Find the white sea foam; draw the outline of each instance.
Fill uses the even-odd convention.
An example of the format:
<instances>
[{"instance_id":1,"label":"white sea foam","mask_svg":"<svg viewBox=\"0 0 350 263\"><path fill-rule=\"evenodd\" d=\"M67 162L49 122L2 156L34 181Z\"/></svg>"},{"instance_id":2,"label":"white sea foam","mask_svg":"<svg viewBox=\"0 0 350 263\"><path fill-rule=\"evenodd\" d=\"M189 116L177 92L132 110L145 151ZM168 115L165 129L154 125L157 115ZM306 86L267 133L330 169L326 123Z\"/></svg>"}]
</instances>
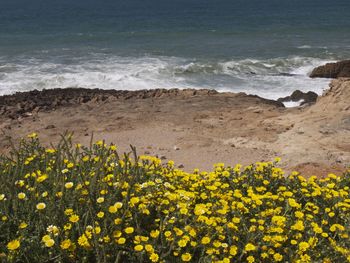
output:
<instances>
[{"instance_id":1,"label":"white sea foam","mask_svg":"<svg viewBox=\"0 0 350 263\"><path fill-rule=\"evenodd\" d=\"M296 48L303 49L309 49L313 48L309 45L301 45L303 46L299 46Z\"/></svg>"},{"instance_id":2,"label":"white sea foam","mask_svg":"<svg viewBox=\"0 0 350 263\"><path fill-rule=\"evenodd\" d=\"M221 91L244 92L268 98L275 99L289 95L296 89L304 91L313 91L319 94L327 87L329 80L325 79L310 79L308 75L314 67L332 61L314 58L302 57L275 58L263 60L253 59L218 61L200 61L174 57L125 57L90 54L89 56L73 58L61 57L52 59L44 58L32 58L20 57L10 61L5 58L0 58L0 94L8 94L18 91L25 91L35 89L43 89L73 87L79 87L109 89L122 89L129 90L163 88L211 88Z\"/></svg>"},{"instance_id":3,"label":"white sea foam","mask_svg":"<svg viewBox=\"0 0 350 263\"><path fill-rule=\"evenodd\" d=\"M284 106L288 108L295 107L297 107L301 105L302 102L303 104L304 100L300 100L298 101L291 101L283 102Z\"/></svg>"}]
</instances>

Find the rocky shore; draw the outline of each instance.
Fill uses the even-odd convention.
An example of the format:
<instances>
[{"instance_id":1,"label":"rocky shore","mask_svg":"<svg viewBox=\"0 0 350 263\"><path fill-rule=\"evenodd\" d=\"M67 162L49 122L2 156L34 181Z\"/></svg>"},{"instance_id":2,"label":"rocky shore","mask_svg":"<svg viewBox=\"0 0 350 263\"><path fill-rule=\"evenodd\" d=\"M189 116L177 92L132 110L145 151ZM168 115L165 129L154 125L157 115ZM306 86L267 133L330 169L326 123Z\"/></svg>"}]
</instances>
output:
<instances>
[{"instance_id":1,"label":"rocky shore","mask_svg":"<svg viewBox=\"0 0 350 263\"><path fill-rule=\"evenodd\" d=\"M310 77L313 78L349 78L350 76L350 60L343 60L345 61L341 61L334 63L328 63L325 65L320 66L316 68L311 72Z\"/></svg>"},{"instance_id":2,"label":"rocky shore","mask_svg":"<svg viewBox=\"0 0 350 263\"><path fill-rule=\"evenodd\" d=\"M199 96L208 96L218 94L218 92L214 90L202 89L186 89L182 90L176 89L165 89L143 90L132 91L122 90L108 90L96 89L74 88L66 88L64 89L57 89L43 90L41 91L35 90L27 92L18 92L12 95L0 96L0 115L13 119L21 117L30 116L41 111L47 112L55 110L62 107L81 105L88 103L101 103L116 100L122 101L127 100L159 98L172 98L176 97L187 98ZM248 97L255 98L262 103L267 104L274 105L278 107L284 107L283 103L277 101L265 99L254 95L245 95Z\"/></svg>"},{"instance_id":3,"label":"rocky shore","mask_svg":"<svg viewBox=\"0 0 350 263\"><path fill-rule=\"evenodd\" d=\"M117 143L121 151L130 151L129 144L137 147L139 154L148 154L157 155L163 159L171 159L186 170L191 170L195 168L210 169L215 162L223 162L228 166L236 163L249 164L256 161L271 160L277 156L282 157L282 166L289 171L297 169L305 174L322 176L329 172L342 173L350 163L350 79L338 79L331 82L329 90L314 103L306 103L303 107L285 108L282 102L269 100L242 93L219 93L213 90L198 90L186 89L126 91L73 88L25 92L0 97L0 152L5 153L10 149L9 138L15 141L31 132L38 132L43 143L50 144L59 140L59 135L67 131L72 131L76 142L88 144L93 133L94 138Z\"/></svg>"}]
</instances>

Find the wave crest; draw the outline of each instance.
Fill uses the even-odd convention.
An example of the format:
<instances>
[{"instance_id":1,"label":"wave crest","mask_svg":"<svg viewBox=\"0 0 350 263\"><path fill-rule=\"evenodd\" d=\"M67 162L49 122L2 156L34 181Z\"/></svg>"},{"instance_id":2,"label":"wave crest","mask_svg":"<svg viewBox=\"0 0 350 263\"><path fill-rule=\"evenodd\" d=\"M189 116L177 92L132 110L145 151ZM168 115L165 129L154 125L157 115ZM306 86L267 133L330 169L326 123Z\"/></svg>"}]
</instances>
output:
<instances>
[{"instance_id":1,"label":"wave crest","mask_svg":"<svg viewBox=\"0 0 350 263\"><path fill-rule=\"evenodd\" d=\"M310 80L307 75L314 67L332 61L308 57L296 57L264 59L248 59L221 61L201 61L175 57L122 57L114 56L110 57L94 54L90 56L69 59L62 56L54 60L46 58L17 58L13 62L0 57L0 94L6 94L18 91L23 91L35 89L42 89L72 87L100 88L105 89L125 89L130 90L160 88L211 88L228 91L242 91L259 95L270 98L289 95L295 89L319 91L324 87L325 80Z\"/></svg>"}]
</instances>

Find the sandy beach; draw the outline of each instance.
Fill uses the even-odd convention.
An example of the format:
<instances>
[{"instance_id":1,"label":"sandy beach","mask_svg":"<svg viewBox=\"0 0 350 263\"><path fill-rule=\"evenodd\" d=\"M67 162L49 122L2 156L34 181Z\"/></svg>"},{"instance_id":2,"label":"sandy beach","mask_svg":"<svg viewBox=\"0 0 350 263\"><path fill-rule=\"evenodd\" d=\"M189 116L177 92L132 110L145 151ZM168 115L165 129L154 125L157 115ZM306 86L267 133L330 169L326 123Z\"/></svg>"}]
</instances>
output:
<instances>
[{"instance_id":1,"label":"sandy beach","mask_svg":"<svg viewBox=\"0 0 350 263\"><path fill-rule=\"evenodd\" d=\"M330 89L313 105L286 109L282 103L242 93L221 93L211 90L160 90L128 91L73 89L35 91L0 97L0 122L1 136L0 147L3 154L9 150L9 137L14 142L32 132L38 132L41 141L48 145L57 142L65 131L74 132L74 141L88 146L92 135L94 140L104 139L108 143L113 142L117 144L121 152L130 152L130 145L136 146L138 154L156 155L165 160L174 160L179 167L190 172L193 168L210 169L214 163L223 162L229 166L239 163L246 165L258 161L269 161L276 157L282 157L281 166L288 171L297 170L308 176L312 175L323 176L330 172L341 174L350 162L350 107L347 99L350 95L350 79L339 79L331 81Z\"/></svg>"}]
</instances>

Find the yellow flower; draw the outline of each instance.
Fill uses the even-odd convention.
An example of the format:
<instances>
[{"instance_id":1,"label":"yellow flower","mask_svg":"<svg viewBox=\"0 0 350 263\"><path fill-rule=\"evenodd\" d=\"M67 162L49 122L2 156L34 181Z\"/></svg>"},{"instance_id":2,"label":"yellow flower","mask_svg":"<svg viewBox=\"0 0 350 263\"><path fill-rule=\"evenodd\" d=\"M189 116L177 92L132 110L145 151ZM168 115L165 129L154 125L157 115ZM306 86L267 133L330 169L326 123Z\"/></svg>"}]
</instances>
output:
<instances>
[{"instance_id":1,"label":"yellow flower","mask_svg":"<svg viewBox=\"0 0 350 263\"><path fill-rule=\"evenodd\" d=\"M302 218L304 217L304 213L300 211L296 211L295 214L296 217L301 219Z\"/></svg>"},{"instance_id":2,"label":"yellow flower","mask_svg":"<svg viewBox=\"0 0 350 263\"><path fill-rule=\"evenodd\" d=\"M69 182L65 183L65 188L68 189L72 188L74 185L74 183L72 182Z\"/></svg>"},{"instance_id":3,"label":"yellow flower","mask_svg":"<svg viewBox=\"0 0 350 263\"><path fill-rule=\"evenodd\" d=\"M97 234L99 234L101 231L101 227L97 226L94 228L94 232Z\"/></svg>"},{"instance_id":4,"label":"yellow flower","mask_svg":"<svg viewBox=\"0 0 350 263\"><path fill-rule=\"evenodd\" d=\"M7 245L8 250L15 250L19 248L20 246L20 241L16 239L17 240L14 240L10 241Z\"/></svg>"},{"instance_id":5,"label":"yellow flower","mask_svg":"<svg viewBox=\"0 0 350 263\"><path fill-rule=\"evenodd\" d=\"M97 217L102 218L104 217L104 211L103 213L102 211L98 213L97 216Z\"/></svg>"},{"instance_id":6,"label":"yellow flower","mask_svg":"<svg viewBox=\"0 0 350 263\"><path fill-rule=\"evenodd\" d=\"M183 254L181 256L182 261L187 262L189 262L190 261L192 257L191 254L187 253Z\"/></svg>"},{"instance_id":7,"label":"yellow flower","mask_svg":"<svg viewBox=\"0 0 350 263\"><path fill-rule=\"evenodd\" d=\"M45 241L45 246L48 247L52 247L55 243L56 242L52 239L48 240L46 243Z\"/></svg>"},{"instance_id":8,"label":"yellow flower","mask_svg":"<svg viewBox=\"0 0 350 263\"><path fill-rule=\"evenodd\" d=\"M117 150L117 146L113 145L112 145L108 147L110 148L109 149L112 151L116 151Z\"/></svg>"},{"instance_id":9,"label":"yellow flower","mask_svg":"<svg viewBox=\"0 0 350 263\"><path fill-rule=\"evenodd\" d=\"M181 208L180 211L181 214L187 215L188 213L188 209L186 208Z\"/></svg>"},{"instance_id":10,"label":"yellow flower","mask_svg":"<svg viewBox=\"0 0 350 263\"><path fill-rule=\"evenodd\" d=\"M38 137L37 133L33 132L35 133L32 133L26 136L29 138L33 138L33 139Z\"/></svg>"},{"instance_id":11,"label":"yellow flower","mask_svg":"<svg viewBox=\"0 0 350 263\"><path fill-rule=\"evenodd\" d=\"M145 246L145 250L148 252L153 252L154 250L153 246L149 244L146 244Z\"/></svg>"},{"instance_id":12,"label":"yellow flower","mask_svg":"<svg viewBox=\"0 0 350 263\"><path fill-rule=\"evenodd\" d=\"M56 152L55 149L49 148L50 149L46 149L45 152L48 153L55 153Z\"/></svg>"},{"instance_id":13,"label":"yellow flower","mask_svg":"<svg viewBox=\"0 0 350 263\"><path fill-rule=\"evenodd\" d=\"M297 221L293 226L292 224L291 229L301 231L303 231L305 227L304 228L304 224L303 221L299 220L297 220Z\"/></svg>"},{"instance_id":14,"label":"yellow flower","mask_svg":"<svg viewBox=\"0 0 350 263\"><path fill-rule=\"evenodd\" d=\"M281 162L281 158L279 157L277 157L273 160L277 163Z\"/></svg>"},{"instance_id":15,"label":"yellow flower","mask_svg":"<svg viewBox=\"0 0 350 263\"><path fill-rule=\"evenodd\" d=\"M108 210L110 213L116 213L118 209L115 205L111 206L110 206Z\"/></svg>"},{"instance_id":16,"label":"yellow flower","mask_svg":"<svg viewBox=\"0 0 350 263\"><path fill-rule=\"evenodd\" d=\"M47 232L54 234L56 236L57 236L59 232L59 228L57 226L51 225L47 227Z\"/></svg>"},{"instance_id":17,"label":"yellow flower","mask_svg":"<svg viewBox=\"0 0 350 263\"><path fill-rule=\"evenodd\" d=\"M299 250L303 252L304 252L311 246L306 242L300 242L299 245Z\"/></svg>"},{"instance_id":18,"label":"yellow flower","mask_svg":"<svg viewBox=\"0 0 350 263\"><path fill-rule=\"evenodd\" d=\"M288 203L291 207L300 208L301 206L296 200L292 198L288 198Z\"/></svg>"},{"instance_id":19,"label":"yellow flower","mask_svg":"<svg viewBox=\"0 0 350 263\"><path fill-rule=\"evenodd\" d=\"M27 227L29 225L27 223L23 222L21 222L19 226L20 229L23 229Z\"/></svg>"},{"instance_id":20,"label":"yellow flower","mask_svg":"<svg viewBox=\"0 0 350 263\"><path fill-rule=\"evenodd\" d=\"M143 250L143 245L136 245L134 248L135 251L139 251L138 252Z\"/></svg>"},{"instance_id":21,"label":"yellow flower","mask_svg":"<svg viewBox=\"0 0 350 263\"><path fill-rule=\"evenodd\" d=\"M120 218L115 218L114 220L114 224L117 225L121 224L122 223L122 219Z\"/></svg>"},{"instance_id":22,"label":"yellow flower","mask_svg":"<svg viewBox=\"0 0 350 263\"><path fill-rule=\"evenodd\" d=\"M52 247L55 243L55 241L48 235L46 235L42 237L42 241L43 241L46 247Z\"/></svg>"},{"instance_id":23,"label":"yellow flower","mask_svg":"<svg viewBox=\"0 0 350 263\"><path fill-rule=\"evenodd\" d=\"M321 237L328 237L329 235L328 234L323 232L321 235L323 236Z\"/></svg>"},{"instance_id":24,"label":"yellow flower","mask_svg":"<svg viewBox=\"0 0 350 263\"><path fill-rule=\"evenodd\" d=\"M150 232L150 236L153 238L157 238L158 237L160 232L157 230L153 230Z\"/></svg>"},{"instance_id":25,"label":"yellow flower","mask_svg":"<svg viewBox=\"0 0 350 263\"><path fill-rule=\"evenodd\" d=\"M125 233L130 234L132 234L134 232L134 228L132 227L128 227L124 229Z\"/></svg>"},{"instance_id":26,"label":"yellow flower","mask_svg":"<svg viewBox=\"0 0 350 263\"><path fill-rule=\"evenodd\" d=\"M166 238L167 236L167 238L171 236L173 234L169 231L165 231L164 234Z\"/></svg>"},{"instance_id":27,"label":"yellow flower","mask_svg":"<svg viewBox=\"0 0 350 263\"><path fill-rule=\"evenodd\" d=\"M334 224L330 227L330 231L333 232L334 232L338 229L340 231L344 231L345 229L342 225L338 224Z\"/></svg>"},{"instance_id":28,"label":"yellow flower","mask_svg":"<svg viewBox=\"0 0 350 263\"><path fill-rule=\"evenodd\" d=\"M277 253L276 254L275 253L273 257L275 261L279 262L283 260L283 256L281 254Z\"/></svg>"},{"instance_id":29,"label":"yellow flower","mask_svg":"<svg viewBox=\"0 0 350 263\"><path fill-rule=\"evenodd\" d=\"M72 244L72 243L70 239L65 239L67 240L63 240L60 245L60 247L64 250L68 249Z\"/></svg>"},{"instance_id":30,"label":"yellow flower","mask_svg":"<svg viewBox=\"0 0 350 263\"><path fill-rule=\"evenodd\" d=\"M159 257L157 253L152 253L149 258L152 262L158 262L159 261Z\"/></svg>"},{"instance_id":31,"label":"yellow flower","mask_svg":"<svg viewBox=\"0 0 350 263\"><path fill-rule=\"evenodd\" d=\"M123 204L124 203L118 202L117 202L113 205L118 209L122 208Z\"/></svg>"},{"instance_id":32,"label":"yellow flower","mask_svg":"<svg viewBox=\"0 0 350 263\"><path fill-rule=\"evenodd\" d=\"M255 262L255 258L252 256L248 256L247 258L247 262L250 263L251 263Z\"/></svg>"},{"instance_id":33,"label":"yellow flower","mask_svg":"<svg viewBox=\"0 0 350 263\"><path fill-rule=\"evenodd\" d=\"M132 207L140 201L138 197L132 197L130 200L131 207Z\"/></svg>"},{"instance_id":34,"label":"yellow flower","mask_svg":"<svg viewBox=\"0 0 350 263\"><path fill-rule=\"evenodd\" d=\"M36 206L37 210L42 210L46 208L46 204L41 202L42 203L38 203Z\"/></svg>"},{"instance_id":35,"label":"yellow flower","mask_svg":"<svg viewBox=\"0 0 350 263\"><path fill-rule=\"evenodd\" d=\"M26 194L22 192L20 193L18 193L18 198L20 199L24 199L26 196Z\"/></svg>"},{"instance_id":36,"label":"yellow flower","mask_svg":"<svg viewBox=\"0 0 350 263\"><path fill-rule=\"evenodd\" d=\"M187 243L188 242L182 239L178 241L179 248L180 247L186 247Z\"/></svg>"},{"instance_id":37,"label":"yellow flower","mask_svg":"<svg viewBox=\"0 0 350 263\"><path fill-rule=\"evenodd\" d=\"M68 209L65 209L64 213L66 213L64 214L68 216L73 214L74 212L74 210L70 208L66 208Z\"/></svg>"},{"instance_id":38,"label":"yellow flower","mask_svg":"<svg viewBox=\"0 0 350 263\"><path fill-rule=\"evenodd\" d=\"M100 197L98 198L97 199L97 203L103 203L105 199L103 198L105 197Z\"/></svg>"},{"instance_id":39,"label":"yellow flower","mask_svg":"<svg viewBox=\"0 0 350 263\"><path fill-rule=\"evenodd\" d=\"M113 233L113 237L117 238L121 237L122 233L122 232L118 230L114 230L116 231L113 231L112 235Z\"/></svg>"},{"instance_id":40,"label":"yellow flower","mask_svg":"<svg viewBox=\"0 0 350 263\"><path fill-rule=\"evenodd\" d=\"M78 244L82 247L89 247L90 245L90 244L86 235L84 234L78 238Z\"/></svg>"},{"instance_id":41,"label":"yellow flower","mask_svg":"<svg viewBox=\"0 0 350 263\"><path fill-rule=\"evenodd\" d=\"M273 223L278 226L283 227L285 225L286 219L284 216L273 216L271 220L272 222Z\"/></svg>"},{"instance_id":42,"label":"yellow flower","mask_svg":"<svg viewBox=\"0 0 350 263\"><path fill-rule=\"evenodd\" d=\"M206 244L210 243L210 238L208 237L203 237L201 241L202 244Z\"/></svg>"},{"instance_id":43,"label":"yellow flower","mask_svg":"<svg viewBox=\"0 0 350 263\"><path fill-rule=\"evenodd\" d=\"M75 214L74 214L70 216L69 219L70 222L75 223L79 221L79 216Z\"/></svg>"},{"instance_id":44,"label":"yellow flower","mask_svg":"<svg viewBox=\"0 0 350 263\"><path fill-rule=\"evenodd\" d=\"M42 174L44 175L38 177L36 180L36 181L40 183L46 180L48 177L46 174Z\"/></svg>"},{"instance_id":45,"label":"yellow flower","mask_svg":"<svg viewBox=\"0 0 350 263\"><path fill-rule=\"evenodd\" d=\"M148 238L150 237L142 236L140 237L141 241L146 242L150 239Z\"/></svg>"},{"instance_id":46,"label":"yellow flower","mask_svg":"<svg viewBox=\"0 0 350 263\"><path fill-rule=\"evenodd\" d=\"M245 251L254 251L256 249L255 245L254 245L250 243L248 243L245 247Z\"/></svg>"},{"instance_id":47,"label":"yellow flower","mask_svg":"<svg viewBox=\"0 0 350 263\"><path fill-rule=\"evenodd\" d=\"M235 246L231 246L229 251L230 255L234 256L237 255L238 248Z\"/></svg>"},{"instance_id":48,"label":"yellow flower","mask_svg":"<svg viewBox=\"0 0 350 263\"><path fill-rule=\"evenodd\" d=\"M50 235L45 235L42 237L42 241L45 242L51 239Z\"/></svg>"},{"instance_id":49,"label":"yellow flower","mask_svg":"<svg viewBox=\"0 0 350 263\"><path fill-rule=\"evenodd\" d=\"M236 224L240 223L240 218L236 217L234 217L233 219L232 217L232 222Z\"/></svg>"},{"instance_id":50,"label":"yellow flower","mask_svg":"<svg viewBox=\"0 0 350 263\"><path fill-rule=\"evenodd\" d=\"M300 257L301 262L300 260L300 262L306 263L311 262L311 259L309 255L307 254L302 254Z\"/></svg>"},{"instance_id":51,"label":"yellow flower","mask_svg":"<svg viewBox=\"0 0 350 263\"><path fill-rule=\"evenodd\" d=\"M126 240L124 237L122 237L118 239L117 242L117 243L121 245L124 244L125 244Z\"/></svg>"}]
</instances>

